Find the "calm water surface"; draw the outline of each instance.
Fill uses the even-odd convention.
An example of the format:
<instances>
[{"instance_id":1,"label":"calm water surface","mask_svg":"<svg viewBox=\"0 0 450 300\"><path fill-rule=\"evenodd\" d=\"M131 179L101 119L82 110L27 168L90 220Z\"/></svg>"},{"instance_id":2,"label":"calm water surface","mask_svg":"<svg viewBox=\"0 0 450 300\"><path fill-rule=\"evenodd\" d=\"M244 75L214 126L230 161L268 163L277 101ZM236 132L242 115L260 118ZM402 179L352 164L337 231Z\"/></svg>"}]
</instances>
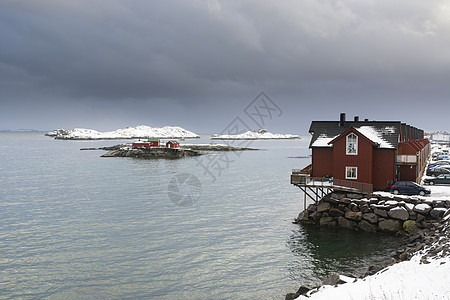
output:
<instances>
[{"instance_id":1,"label":"calm water surface","mask_svg":"<svg viewBox=\"0 0 450 300\"><path fill-rule=\"evenodd\" d=\"M308 139L280 141L253 141L250 146L265 150L236 153L226 153L175 160L146 160L122 158L99 158L104 151L80 151L80 148L113 145L123 141L58 141L37 133L0 133L0 299L255 299L283 299L286 293L296 291L300 284L317 284L328 274L336 271L345 272L379 257L384 253L386 245L394 247L397 242L393 237L361 234L339 230L304 228L291 222L302 209L303 194L289 183L290 169L303 167L310 163L308 158L289 158L308 155ZM192 206L177 206L169 198L170 182L177 174L192 173L201 183L201 195ZM185 143L210 143L208 135Z\"/></svg>"}]
</instances>

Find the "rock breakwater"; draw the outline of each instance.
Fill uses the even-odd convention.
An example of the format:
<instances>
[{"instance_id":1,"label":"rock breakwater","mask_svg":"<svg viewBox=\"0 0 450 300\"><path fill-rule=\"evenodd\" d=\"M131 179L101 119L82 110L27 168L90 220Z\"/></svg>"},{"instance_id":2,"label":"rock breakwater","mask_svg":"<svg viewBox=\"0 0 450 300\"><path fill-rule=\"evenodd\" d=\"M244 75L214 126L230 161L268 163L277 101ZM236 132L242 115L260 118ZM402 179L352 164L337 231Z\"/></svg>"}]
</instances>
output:
<instances>
[{"instance_id":1,"label":"rock breakwater","mask_svg":"<svg viewBox=\"0 0 450 300\"><path fill-rule=\"evenodd\" d=\"M361 194L342 192L334 192L322 198L319 202L309 205L307 209L300 214L295 221L297 223L310 224L320 226L337 226L353 230L357 230L369 232L384 232L401 234L404 233L414 233L419 229L430 228L431 224L436 222L440 222L446 215L450 214L450 200L437 200L414 197L385 196L378 194L372 194L365 196Z\"/></svg>"}]
</instances>

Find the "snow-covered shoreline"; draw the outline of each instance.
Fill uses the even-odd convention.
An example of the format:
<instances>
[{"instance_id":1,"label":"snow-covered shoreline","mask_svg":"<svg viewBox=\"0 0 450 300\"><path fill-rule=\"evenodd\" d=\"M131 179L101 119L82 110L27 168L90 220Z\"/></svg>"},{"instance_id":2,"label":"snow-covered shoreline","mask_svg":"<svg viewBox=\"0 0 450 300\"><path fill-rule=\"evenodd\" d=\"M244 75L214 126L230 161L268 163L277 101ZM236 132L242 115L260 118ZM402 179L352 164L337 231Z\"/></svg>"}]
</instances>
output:
<instances>
[{"instance_id":1,"label":"snow-covered shoreline","mask_svg":"<svg viewBox=\"0 0 450 300\"><path fill-rule=\"evenodd\" d=\"M339 285L324 285L317 289L314 289L294 299L343 299L341 300L353 299L447 299L450 294L450 250L450 213L441 225L434 229L433 234L434 242L415 254L411 259L394 264L380 271L373 275L360 279L352 279L344 276L340 276L346 283Z\"/></svg>"},{"instance_id":2,"label":"snow-covered shoreline","mask_svg":"<svg viewBox=\"0 0 450 300\"><path fill-rule=\"evenodd\" d=\"M129 127L122 129L118 129L114 131L100 132L92 129L76 128L68 131L60 129L47 133L46 135L55 137L55 139L74 140L86 140L121 139L155 138L170 139L193 138L197 138L201 137L197 134L177 126L165 126L161 128L157 128L144 125L140 125L135 127Z\"/></svg>"},{"instance_id":3,"label":"snow-covered shoreline","mask_svg":"<svg viewBox=\"0 0 450 300\"><path fill-rule=\"evenodd\" d=\"M300 139L300 135L284 134L277 134L271 133L264 129L259 129L261 130L250 131L240 134L213 134L210 139L231 140L257 140L262 139L260 140L275 139Z\"/></svg>"}]
</instances>

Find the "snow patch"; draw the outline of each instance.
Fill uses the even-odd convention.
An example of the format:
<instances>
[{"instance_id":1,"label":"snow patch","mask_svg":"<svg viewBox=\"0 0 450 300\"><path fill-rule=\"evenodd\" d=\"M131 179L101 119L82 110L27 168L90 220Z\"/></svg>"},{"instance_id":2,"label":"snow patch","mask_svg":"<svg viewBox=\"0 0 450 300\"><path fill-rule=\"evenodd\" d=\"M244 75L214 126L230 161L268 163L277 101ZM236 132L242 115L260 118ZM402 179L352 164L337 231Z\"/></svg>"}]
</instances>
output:
<instances>
[{"instance_id":1,"label":"snow patch","mask_svg":"<svg viewBox=\"0 0 450 300\"><path fill-rule=\"evenodd\" d=\"M247 140L268 139L298 139L301 137L297 135L287 134L277 134L271 133L264 129L259 129L261 130L250 131L240 134L213 134L210 139L232 140Z\"/></svg>"}]
</instances>

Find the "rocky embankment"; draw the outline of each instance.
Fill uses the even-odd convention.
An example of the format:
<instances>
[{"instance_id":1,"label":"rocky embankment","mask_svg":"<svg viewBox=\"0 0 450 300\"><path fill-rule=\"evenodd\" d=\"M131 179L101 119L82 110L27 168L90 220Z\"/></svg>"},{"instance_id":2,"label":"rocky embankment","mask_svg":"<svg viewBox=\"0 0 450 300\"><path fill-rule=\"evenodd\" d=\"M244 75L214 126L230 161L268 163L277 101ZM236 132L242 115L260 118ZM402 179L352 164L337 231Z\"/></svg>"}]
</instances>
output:
<instances>
[{"instance_id":1,"label":"rocky embankment","mask_svg":"<svg viewBox=\"0 0 450 300\"><path fill-rule=\"evenodd\" d=\"M344 274L356 278L362 278L372 275L385 268L399 262L411 259L412 255L420 255L422 263L428 264L430 259L450 256L450 200L437 200L414 197L386 197L376 194L365 196L359 194L343 193L333 193L326 196L316 204L312 204L303 212L299 216L294 222L316 226L338 226L353 230L359 230L371 232L384 232L396 234L403 240L402 245L383 260L369 266L362 266L352 274ZM319 287L312 287L301 286L297 292L286 295L286 299L294 299L300 296L314 293ZM333 274L324 280L323 285L336 285L349 282L341 279L346 277Z\"/></svg>"},{"instance_id":2,"label":"rocky embankment","mask_svg":"<svg viewBox=\"0 0 450 300\"><path fill-rule=\"evenodd\" d=\"M307 209L301 213L296 220L296 222L321 226L337 226L354 230L359 230L369 232L408 233L414 232L417 229L429 228L433 222L438 222L446 215L450 214L450 201L435 200L416 197L393 197L383 196L376 194L365 196L361 194L340 192L334 192L324 197L317 203L309 205Z\"/></svg>"}]
</instances>

